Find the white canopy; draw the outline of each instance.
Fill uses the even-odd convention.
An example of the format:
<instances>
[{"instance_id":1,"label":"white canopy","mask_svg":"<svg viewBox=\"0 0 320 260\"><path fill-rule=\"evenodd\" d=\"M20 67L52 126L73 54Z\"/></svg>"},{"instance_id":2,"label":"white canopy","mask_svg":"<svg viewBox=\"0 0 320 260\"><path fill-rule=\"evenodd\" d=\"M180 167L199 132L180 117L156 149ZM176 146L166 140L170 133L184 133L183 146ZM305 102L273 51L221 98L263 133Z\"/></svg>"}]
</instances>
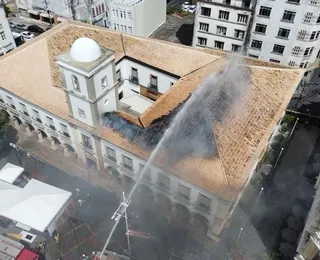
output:
<instances>
[{"instance_id":1,"label":"white canopy","mask_svg":"<svg viewBox=\"0 0 320 260\"><path fill-rule=\"evenodd\" d=\"M10 163L7 163L0 171L0 180L11 184L23 173L24 169L25 168L20 167Z\"/></svg>"},{"instance_id":2,"label":"white canopy","mask_svg":"<svg viewBox=\"0 0 320 260\"><path fill-rule=\"evenodd\" d=\"M30 227L41 232L45 231L58 214L65 206L71 196L70 192L60 189L33 179L28 182L24 188L22 188L0 181L0 198L6 198L4 199L0 199L0 216L2 216Z\"/></svg>"}]
</instances>

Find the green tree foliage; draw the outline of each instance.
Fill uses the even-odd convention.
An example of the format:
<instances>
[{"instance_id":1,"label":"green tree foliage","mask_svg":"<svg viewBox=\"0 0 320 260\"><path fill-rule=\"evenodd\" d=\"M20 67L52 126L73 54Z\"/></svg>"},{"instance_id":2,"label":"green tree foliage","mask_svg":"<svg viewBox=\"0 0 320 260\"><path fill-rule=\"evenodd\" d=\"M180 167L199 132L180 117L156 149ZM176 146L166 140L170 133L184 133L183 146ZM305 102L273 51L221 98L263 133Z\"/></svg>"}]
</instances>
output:
<instances>
[{"instance_id":1,"label":"green tree foliage","mask_svg":"<svg viewBox=\"0 0 320 260\"><path fill-rule=\"evenodd\" d=\"M287 124L291 124L294 120L294 116L286 114L282 119L281 124L286 123Z\"/></svg>"},{"instance_id":2,"label":"green tree foliage","mask_svg":"<svg viewBox=\"0 0 320 260\"><path fill-rule=\"evenodd\" d=\"M4 112L0 112L0 150L2 150L5 145L7 140L6 139L9 126L8 118L6 116Z\"/></svg>"},{"instance_id":3,"label":"green tree foliage","mask_svg":"<svg viewBox=\"0 0 320 260\"><path fill-rule=\"evenodd\" d=\"M4 3L4 0L0 0L0 7L1 5L4 9L6 16L7 18L8 16L11 12L10 8Z\"/></svg>"}]
</instances>

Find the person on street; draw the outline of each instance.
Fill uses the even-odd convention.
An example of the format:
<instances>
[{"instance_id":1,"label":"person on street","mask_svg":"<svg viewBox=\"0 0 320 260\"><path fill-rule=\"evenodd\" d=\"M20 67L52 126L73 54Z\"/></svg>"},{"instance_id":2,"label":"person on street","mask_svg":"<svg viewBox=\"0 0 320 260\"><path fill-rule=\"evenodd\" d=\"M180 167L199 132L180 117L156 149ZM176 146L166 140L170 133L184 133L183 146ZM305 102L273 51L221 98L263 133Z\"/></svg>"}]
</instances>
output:
<instances>
[{"instance_id":1,"label":"person on street","mask_svg":"<svg viewBox=\"0 0 320 260\"><path fill-rule=\"evenodd\" d=\"M57 232L54 237L54 238L57 244L58 242L59 244L60 237L60 233Z\"/></svg>"}]
</instances>

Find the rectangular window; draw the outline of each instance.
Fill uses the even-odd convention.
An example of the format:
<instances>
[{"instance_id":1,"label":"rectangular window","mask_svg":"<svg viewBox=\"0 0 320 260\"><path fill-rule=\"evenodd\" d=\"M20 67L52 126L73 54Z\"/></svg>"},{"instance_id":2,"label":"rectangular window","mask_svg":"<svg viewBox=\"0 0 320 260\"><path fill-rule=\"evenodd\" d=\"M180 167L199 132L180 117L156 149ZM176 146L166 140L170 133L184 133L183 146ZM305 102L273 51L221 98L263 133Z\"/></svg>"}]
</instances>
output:
<instances>
[{"instance_id":1,"label":"rectangular window","mask_svg":"<svg viewBox=\"0 0 320 260\"><path fill-rule=\"evenodd\" d=\"M295 46L292 51L292 55L296 55L296 56L300 54L301 50L300 46Z\"/></svg>"},{"instance_id":2,"label":"rectangular window","mask_svg":"<svg viewBox=\"0 0 320 260\"><path fill-rule=\"evenodd\" d=\"M1 95L0 96L0 101L1 103L5 103Z\"/></svg>"},{"instance_id":3,"label":"rectangular window","mask_svg":"<svg viewBox=\"0 0 320 260\"><path fill-rule=\"evenodd\" d=\"M247 24L248 20L248 15L240 14L238 14L237 21L237 22Z\"/></svg>"},{"instance_id":4,"label":"rectangular window","mask_svg":"<svg viewBox=\"0 0 320 260\"><path fill-rule=\"evenodd\" d=\"M202 194L199 194L198 201L198 205L203 208L209 210L211 205L211 199L206 196Z\"/></svg>"},{"instance_id":5,"label":"rectangular window","mask_svg":"<svg viewBox=\"0 0 320 260\"><path fill-rule=\"evenodd\" d=\"M289 61L288 65L291 66L295 66L295 62L293 61Z\"/></svg>"},{"instance_id":6,"label":"rectangular window","mask_svg":"<svg viewBox=\"0 0 320 260\"><path fill-rule=\"evenodd\" d=\"M204 46L208 45L207 44L207 39L202 37L198 37L198 44Z\"/></svg>"},{"instance_id":7,"label":"rectangular window","mask_svg":"<svg viewBox=\"0 0 320 260\"><path fill-rule=\"evenodd\" d=\"M116 24L114 22L114 30L116 30Z\"/></svg>"},{"instance_id":8,"label":"rectangular window","mask_svg":"<svg viewBox=\"0 0 320 260\"><path fill-rule=\"evenodd\" d=\"M99 15L99 10L97 5L96 8L96 15Z\"/></svg>"},{"instance_id":9,"label":"rectangular window","mask_svg":"<svg viewBox=\"0 0 320 260\"><path fill-rule=\"evenodd\" d=\"M85 111L79 108L78 109L78 113L80 117L85 118L86 118Z\"/></svg>"},{"instance_id":10,"label":"rectangular window","mask_svg":"<svg viewBox=\"0 0 320 260\"><path fill-rule=\"evenodd\" d=\"M252 40L251 44L251 48L253 48L261 50L262 44L264 42L257 40Z\"/></svg>"},{"instance_id":11,"label":"rectangular window","mask_svg":"<svg viewBox=\"0 0 320 260\"><path fill-rule=\"evenodd\" d=\"M22 113L27 116L29 116L29 114L27 110L26 105L22 103L20 103L21 109L22 109Z\"/></svg>"},{"instance_id":12,"label":"rectangular window","mask_svg":"<svg viewBox=\"0 0 320 260\"><path fill-rule=\"evenodd\" d=\"M201 7L201 15L204 16L210 17L211 15L211 8Z\"/></svg>"},{"instance_id":13,"label":"rectangular window","mask_svg":"<svg viewBox=\"0 0 320 260\"><path fill-rule=\"evenodd\" d=\"M310 38L310 40L314 40L316 37L316 35L317 31L312 31Z\"/></svg>"},{"instance_id":14,"label":"rectangular window","mask_svg":"<svg viewBox=\"0 0 320 260\"><path fill-rule=\"evenodd\" d=\"M302 63L304 62L300 63L299 67L302 68L304 67L304 63Z\"/></svg>"},{"instance_id":15,"label":"rectangular window","mask_svg":"<svg viewBox=\"0 0 320 260\"><path fill-rule=\"evenodd\" d=\"M117 30L120 31L120 28L118 23L117 26Z\"/></svg>"},{"instance_id":16,"label":"rectangular window","mask_svg":"<svg viewBox=\"0 0 320 260\"><path fill-rule=\"evenodd\" d=\"M127 33L127 26L124 26L124 32Z\"/></svg>"},{"instance_id":17,"label":"rectangular window","mask_svg":"<svg viewBox=\"0 0 320 260\"><path fill-rule=\"evenodd\" d=\"M224 35L226 35L227 29L226 27L221 26L217 26L217 34Z\"/></svg>"},{"instance_id":18,"label":"rectangular window","mask_svg":"<svg viewBox=\"0 0 320 260\"><path fill-rule=\"evenodd\" d=\"M316 23L320 23L320 13L317 19Z\"/></svg>"},{"instance_id":19,"label":"rectangular window","mask_svg":"<svg viewBox=\"0 0 320 260\"><path fill-rule=\"evenodd\" d=\"M210 25L206 23L202 23L200 22L199 30L208 32L209 26Z\"/></svg>"},{"instance_id":20,"label":"rectangular window","mask_svg":"<svg viewBox=\"0 0 320 260\"><path fill-rule=\"evenodd\" d=\"M287 0L288 3L299 4L300 2L300 0Z\"/></svg>"},{"instance_id":21,"label":"rectangular window","mask_svg":"<svg viewBox=\"0 0 320 260\"><path fill-rule=\"evenodd\" d=\"M7 39L6 38L5 32L3 31L1 32L0 33L2 41L3 40Z\"/></svg>"},{"instance_id":22,"label":"rectangular window","mask_svg":"<svg viewBox=\"0 0 320 260\"><path fill-rule=\"evenodd\" d=\"M170 178L165 175L161 173L158 173L158 183L160 186L165 188L168 189L170 188Z\"/></svg>"},{"instance_id":23,"label":"rectangular window","mask_svg":"<svg viewBox=\"0 0 320 260\"><path fill-rule=\"evenodd\" d=\"M272 52L278 54L283 54L285 48L286 47L281 45L275 44L274 44Z\"/></svg>"},{"instance_id":24,"label":"rectangular window","mask_svg":"<svg viewBox=\"0 0 320 260\"><path fill-rule=\"evenodd\" d=\"M290 30L288 29L283 28L279 28L277 36L283 38L288 39L290 32Z\"/></svg>"},{"instance_id":25,"label":"rectangular window","mask_svg":"<svg viewBox=\"0 0 320 260\"><path fill-rule=\"evenodd\" d=\"M121 79L121 71L119 68L116 72L116 77L117 81L119 81L120 83Z\"/></svg>"},{"instance_id":26,"label":"rectangular window","mask_svg":"<svg viewBox=\"0 0 320 260\"><path fill-rule=\"evenodd\" d=\"M296 13L296 12L289 11L285 10L282 18L283 21L294 22L295 17Z\"/></svg>"},{"instance_id":27,"label":"rectangular window","mask_svg":"<svg viewBox=\"0 0 320 260\"><path fill-rule=\"evenodd\" d=\"M101 83L102 89L106 88L108 85L108 83L107 76L105 76L101 79Z\"/></svg>"},{"instance_id":28,"label":"rectangular window","mask_svg":"<svg viewBox=\"0 0 320 260\"><path fill-rule=\"evenodd\" d=\"M82 143L85 147L90 149L92 150L93 148L91 138L83 134L82 135L82 139L83 143Z\"/></svg>"},{"instance_id":29,"label":"rectangular window","mask_svg":"<svg viewBox=\"0 0 320 260\"><path fill-rule=\"evenodd\" d=\"M228 20L229 20L229 12L225 11L221 11L220 9L219 14L219 19Z\"/></svg>"},{"instance_id":30,"label":"rectangular window","mask_svg":"<svg viewBox=\"0 0 320 260\"><path fill-rule=\"evenodd\" d=\"M55 126L54 125L53 119L51 117L47 116L46 115L47 122L49 126L52 130L56 130Z\"/></svg>"},{"instance_id":31,"label":"rectangular window","mask_svg":"<svg viewBox=\"0 0 320 260\"><path fill-rule=\"evenodd\" d=\"M232 44L232 52L240 52L241 50L241 46L239 45Z\"/></svg>"},{"instance_id":32,"label":"rectangular window","mask_svg":"<svg viewBox=\"0 0 320 260\"><path fill-rule=\"evenodd\" d=\"M132 34L132 27L128 26L128 33L131 34Z\"/></svg>"},{"instance_id":33,"label":"rectangular window","mask_svg":"<svg viewBox=\"0 0 320 260\"><path fill-rule=\"evenodd\" d=\"M120 18L123 18L123 14L121 10L120 13Z\"/></svg>"},{"instance_id":34,"label":"rectangular window","mask_svg":"<svg viewBox=\"0 0 320 260\"><path fill-rule=\"evenodd\" d=\"M123 14L123 18L126 19L126 11L124 11Z\"/></svg>"},{"instance_id":35,"label":"rectangular window","mask_svg":"<svg viewBox=\"0 0 320 260\"><path fill-rule=\"evenodd\" d=\"M150 75L150 88L155 89L157 92L158 90L158 78L156 76L152 75Z\"/></svg>"},{"instance_id":36,"label":"rectangular window","mask_svg":"<svg viewBox=\"0 0 320 260\"><path fill-rule=\"evenodd\" d=\"M96 9L92 8L92 17L95 17L95 10Z\"/></svg>"},{"instance_id":37,"label":"rectangular window","mask_svg":"<svg viewBox=\"0 0 320 260\"><path fill-rule=\"evenodd\" d=\"M133 170L133 163L132 159L124 155L122 155L122 163L124 167L130 170Z\"/></svg>"},{"instance_id":38,"label":"rectangular window","mask_svg":"<svg viewBox=\"0 0 320 260\"><path fill-rule=\"evenodd\" d=\"M116 17L119 17L119 14L117 9L116 12Z\"/></svg>"},{"instance_id":39,"label":"rectangular window","mask_svg":"<svg viewBox=\"0 0 320 260\"><path fill-rule=\"evenodd\" d=\"M102 3L101 6L102 11L104 14L105 10L104 3Z\"/></svg>"},{"instance_id":40,"label":"rectangular window","mask_svg":"<svg viewBox=\"0 0 320 260\"><path fill-rule=\"evenodd\" d=\"M243 39L245 34L245 31L240 30L236 29L235 30L234 37L236 38Z\"/></svg>"},{"instance_id":41,"label":"rectangular window","mask_svg":"<svg viewBox=\"0 0 320 260\"><path fill-rule=\"evenodd\" d=\"M115 11L115 9L111 9L113 10L113 16L115 17L116 16Z\"/></svg>"},{"instance_id":42,"label":"rectangular window","mask_svg":"<svg viewBox=\"0 0 320 260\"><path fill-rule=\"evenodd\" d=\"M306 32L306 30L302 30L298 32L297 38L300 40L304 40L306 37L307 30Z\"/></svg>"},{"instance_id":43,"label":"rectangular window","mask_svg":"<svg viewBox=\"0 0 320 260\"><path fill-rule=\"evenodd\" d=\"M306 48L304 52L304 56L308 56L309 54L309 52L310 48Z\"/></svg>"},{"instance_id":44,"label":"rectangular window","mask_svg":"<svg viewBox=\"0 0 320 260\"><path fill-rule=\"evenodd\" d=\"M265 34L266 32L267 25L262 24L258 23L257 23L255 28L255 32L256 32L260 33Z\"/></svg>"},{"instance_id":45,"label":"rectangular window","mask_svg":"<svg viewBox=\"0 0 320 260\"><path fill-rule=\"evenodd\" d=\"M268 61L275 63L280 63L280 61L279 60L271 59Z\"/></svg>"},{"instance_id":46,"label":"rectangular window","mask_svg":"<svg viewBox=\"0 0 320 260\"><path fill-rule=\"evenodd\" d=\"M124 32L123 25L121 25L121 31Z\"/></svg>"},{"instance_id":47,"label":"rectangular window","mask_svg":"<svg viewBox=\"0 0 320 260\"><path fill-rule=\"evenodd\" d=\"M311 19L312 19L313 13L308 12L305 14L304 21L306 23L310 23Z\"/></svg>"},{"instance_id":48,"label":"rectangular window","mask_svg":"<svg viewBox=\"0 0 320 260\"><path fill-rule=\"evenodd\" d=\"M123 97L123 91L121 91L118 95L119 100L121 100Z\"/></svg>"},{"instance_id":49,"label":"rectangular window","mask_svg":"<svg viewBox=\"0 0 320 260\"><path fill-rule=\"evenodd\" d=\"M73 75L72 74L71 78L73 86L73 89L78 92L81 92L80 87L79 80L77 76Z\"/></svg>"},{"instance_id":50,"label":"rectangular window","mask_svg":"<svg viewBox=\"0 0 320 260\"><path fill-rule=\"evenodd\" d=\"M190 197L191 189L179 183L178 182L178 187L177 192L179 195L180 196L186 199L189 199Z\"/></svg>"},{"instance_id":51,"label":"rectangular window","mask_svg":"<svg viewBox=\"0 0 320 260\"><path fill-rule=\"evenodd\" d=\"M138 71L138 69L132 67L131 70L131 76L130 81L136 84L139 84Z\"/></svg>"},{"instance_id":52,"label":"rectangular window","mask_svg":"<svg viewBox=\"0 0 320 260\"><path fill-rule=\"evenodd\" d=\"M63 135L69 138L70 137L69 133L68 128L67 126L61 123L60 123L62 134L63 132Z\"/></svg>"},{"instance_id":53,"label":"rectangular window","mask_svg":"<svg viewBox=\"0 0 320 260\"><path fill-rule=\"evenodd\" d=\"M319 49L317 56L318 59L320 56L320 51Z\"/></svg>"},{"instance_id":54,"label":"rectangular window","mask_svg":"<svg viewBox=\"0 0 320 260\"><path fill-rule=\"evenodd\" d=\"M132 18L131 12L126 13L128 14L128 19L131 20Z\"/></svg>"},{"instance_id":55,"label":"rectangular window","mask_svg":"<svg viewBox=\"0 0 320 260\"><path fill-rule=\"evenodd\" d=\"M261 6L259 11L259 15L262 16L266 17L270 17L271 12L272 8L271 7Z\"/></svg>"},{"instance_id":56,"label":"rectangular window","mask_svg":"<svg viewBox=\"0 0 320 260\"><path fill-rule=\"evenodd\" d=\"M219 41L215 41L214 43L214 47L219 49L223 49L224 47L224 42Z\"/></svg>"},{"instance_id":57,"label":"rectangular window","mask_svg":"<svg viewBox=\"0 0 320 260\"><path fill-rule=\"evenodd\" d=\"M152 180L151 173L151 169L149 168L147 168L144 173L143 176L143 178L148 180L151 181Z\"/></svg>"},{"instance_id":58,"label":"rectangular window","mask_svg":"<svg viewBox=\"0 0 320 260\"><path fill-rule=\"evenodd\" d=\"M109 159L115 162L116 162L116 154L115 150L111 148L106 146L105 148L106 150L106 154Z\"/></svg>"},{"instance_id":59,"label":"rectangular window","mask_svg":"<svg viewBox=\"0 0 320 260\"><path fill-rule=\"evenodd\" d=\"M38 111L33 109L32 111L33 111L34 116L37 122L38 121L40 123L42 123L42 119L41 121L39 113Z\"/></svg>"},{"instance_id":60,"label":"rectangular window","mask_svg":"<svg viewBox=\"0 0 320 260\"><path fill-rule=\"evenodd\" d=\"M258 59L260 57L256 55L249 54L248 56L252 58Z\"/></svg>"},{"instance_id":61,"label":"rectangular window","mask_svg":"<svg viewBox=\"0 0 320 260\"><path fill-rule=\"evenodd\" d=\"M17 109L16 108L14 104L13 99L11 97L7 96L9 106L10 105L13 109Z\"/></svg>"}]
</instances>

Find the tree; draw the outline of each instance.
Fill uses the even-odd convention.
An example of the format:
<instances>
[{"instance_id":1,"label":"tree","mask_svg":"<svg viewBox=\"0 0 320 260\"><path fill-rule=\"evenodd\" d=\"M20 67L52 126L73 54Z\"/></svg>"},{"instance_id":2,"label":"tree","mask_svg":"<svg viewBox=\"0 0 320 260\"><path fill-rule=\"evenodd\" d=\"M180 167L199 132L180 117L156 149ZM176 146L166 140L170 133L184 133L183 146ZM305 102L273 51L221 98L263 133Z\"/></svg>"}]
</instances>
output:
<instances>
[{"instance_id":1,"label":"tree","mask_svg":"<svg viewBox=\"0 0 320 260\"><path fill-rule=\"evenodd\" d=\"M9 121L5 113L6 112L1 111L0 114L0 149L1 151L6 144L7 138L7 134L9 127Z\"/></svg>"},{"instance_id":2,"label":"tree","mask_svg":"<svg viewBox=\"0 0 320 260\"><path fill-rule=\"evenodd\" d=\"M92 0L83 0L84 2L85 8L87 15L87 19L90 24L92 24Z\"/></svg>"},{"instance_id":3,"label":"tree","mask_svg":"<svg viewBox=\"0 0 320 260\"><path fill-rule=\"evenodd\" d=\"M7 18L8 16L11 12L10 8L5 4L4 0L1 0L0 2L0 6L2 6L5 12L6 16Z\"/></svg>"},{"instance_id":4,"label":"tree","mask_svg":"<svg viewBox=\"0 0 320 260\"><path fill-rule=\"evenodd\" d=\"M65 0L66 5L69 9L70 8L73 21L74 20L76 20L76 8L79 4L79 0Z\"/></svg>"}]
</instances>

